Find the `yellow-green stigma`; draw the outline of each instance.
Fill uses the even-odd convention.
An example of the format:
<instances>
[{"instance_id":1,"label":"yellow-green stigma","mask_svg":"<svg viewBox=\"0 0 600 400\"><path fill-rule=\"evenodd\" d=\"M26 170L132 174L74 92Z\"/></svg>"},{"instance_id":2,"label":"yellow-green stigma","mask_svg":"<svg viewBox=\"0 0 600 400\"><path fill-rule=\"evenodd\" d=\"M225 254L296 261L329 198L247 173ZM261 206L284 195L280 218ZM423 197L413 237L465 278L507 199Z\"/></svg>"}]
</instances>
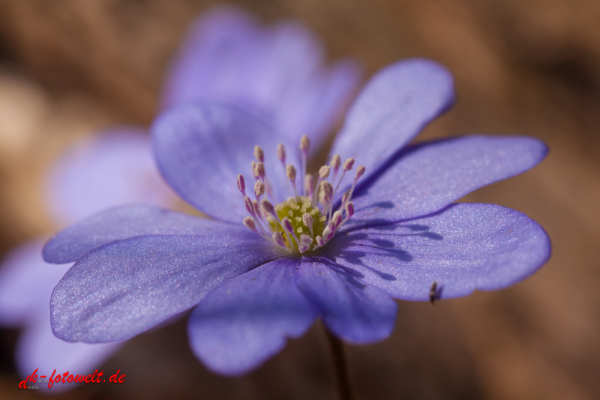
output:
<instances>
[{"instance_id":1,"label":"yellow-green stigma","mask_svg":"<svg viewBox=\"0 0 600 400\"><path fill-rule=\"evenodd\" d=\"M312 250L318 247L316 237L321 236L326 226L327 217L323 215L318 207L312 205L312 200L307 196L299 196L297 197L291 197L280 204L274 207L278 220L271 215L267 217L270 227L273 232L279 232L282 236L285 246L291 250L298 250L302 247L303 252ZM285 230L283 225L286 218L289 220L294 234ZM308 235L309 238L302 241L303 235Z\"/></svg>"}]
</instances>

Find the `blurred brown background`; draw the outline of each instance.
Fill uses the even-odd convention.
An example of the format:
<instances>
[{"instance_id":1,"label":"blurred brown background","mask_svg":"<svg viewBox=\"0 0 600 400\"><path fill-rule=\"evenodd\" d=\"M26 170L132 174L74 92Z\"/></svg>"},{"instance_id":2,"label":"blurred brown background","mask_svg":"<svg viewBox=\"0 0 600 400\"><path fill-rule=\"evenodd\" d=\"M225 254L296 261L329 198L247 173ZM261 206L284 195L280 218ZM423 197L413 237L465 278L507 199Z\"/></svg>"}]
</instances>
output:
<instances>
[{"instance_id":1,"label":"blurred brown background","mask_svg":"<svg viewBox=\"0 0 600 400\"><path fill-rule=\"evenodd\" d=\"M231 2L256 14L267 23L282 18L298 18L322 37L332 59L347 56L359 58L370 73L395 60L412 56L432 57L448 66L456 76L458 99L455 109L426 129L419 139L470 133L526 134L544 139L552 150L547 159L532 171L469 195L465 201L493 202L520 210L541 223L551 236L554 250L551 261L535 276L509 289L434 304L400 303L396 331L388 341L368 346L348 348L355 385L360 399L600 399L600 122L600 3L593 0L260 0ZM155 112L164 70L191 19L217 2L181 0L0 0L0 254L26 239L54 230L44 206L41 187L46 167L68 144L100 127L123 123L149 125ZM191 355L187 347L184 321L140 336L131 341L103 367L106 372L120 370L128 376L124 385L85 385L59 397L99 399L195 398L206 399L333 399L327 344L318 325L257 371L241 379L227 379L210 374ZM17 331L0 331L0 398L33 398L39 394L17 389L18 381L12 361L12 348Z\"/></svg>"}]
</instances>

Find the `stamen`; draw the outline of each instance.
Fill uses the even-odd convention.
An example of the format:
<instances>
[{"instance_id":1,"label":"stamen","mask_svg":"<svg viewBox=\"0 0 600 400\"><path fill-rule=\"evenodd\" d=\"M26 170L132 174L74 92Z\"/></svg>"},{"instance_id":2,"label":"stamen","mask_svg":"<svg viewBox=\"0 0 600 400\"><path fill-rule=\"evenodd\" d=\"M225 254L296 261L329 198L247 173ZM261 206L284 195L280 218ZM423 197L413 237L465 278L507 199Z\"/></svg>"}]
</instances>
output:
<instances>
[{"instance_id":1,"label":"stamen","mask_svg":"<svg viewBox=\"0 0 600 400\"><path fill-rule=\"evenodd\" d=\"M300 235L299 248L300 253L303 253L309 250L311 243L313 239L309 236L305 234L301 234L303 235Z\"/></svg>"},{"instance_id":2,"label":"stamen","mask_svg":"<svg viewBox=\"0 0 600 400\"><path fill-rule=\"evenodd\" d=\"M264 163L264 152L260 146L256 145L254 149L254 155L258 162L263 163Z\"/></svg>"},{"instance_id":3,"label":"stamen","mask_svg":"<svg viewBox=\"0 0 600 400\"><path fill-rule=\"evenodd\" d=\"M353 202L348 202L346 205L345 209L346 213L346 219L348 219L353 216L355 211Z\"/></svg>"},{"instance_id":4,"label":"stamen","mask_svg":"<svg viewBox=\"0 0 600 400\"><path fill-rule=\"evenodd\" d=\"M238 189L244 197L246 196L245 189L245 181L243 175L239 174L237 177L237 185Z\"/></svg>"},{"instance_id":5,"label":"stamen","mask_svg":"<svg viewBox=\"0 0 600 400\"><path fill-rule=\"evenodd\" d=\"M254 219L251 217L245 217L243 220L243 224L249 229L257 233L259 233L256 227L256 225Z\"/></svg>"},{"instance_id":6,"label":"stamen","mask_svg":"<svg viewBox=\"0 0 600 400\"><path fill-rule=\"evenodd\" d=\"M254 189L255 196L257 197L257 203L259 200L260 196L262 196L265 192L265 186L263 182L259 180L260 181L256 181Z\"/></svg>"},{"instance_id":7,"label":"stamen","mask_svg":"<svg viewBox=\"0 0 600 400\"><path fill-rule=\"evenodd\" d=\"M322 179L328 178L330 174L331 168L330 166L322 166L319 171L319 177Z\"/></svg>"},{"instance_id":8,"label":"stamen","mask_svg":"<svg viewBox=\"0 0 600 400\"><path fill-rule=\"evenodd\" d=\"M263 182L264 184L264 179L266 174L264 162L256 162L254 168L254 175L259 177Z\"/></svg>"},{"instance_id":9,"label":"stamen","mask_svg":"<svg viewBox=\"0 0 600 400\"><path fill-rule=\"evenodd\" d=\"M314 248L322 247L325 243L325 242L321 236L316 236L315 240L317 244L318 245Z\"/></svg>"},{"instance_id":10,"label":"stamen","mask_svg":"<svg viewBox=\"0 0 600 400\"><path fill-rule=\"evenodd\" d=\"M295 233L291 222L286 216L281 222L281 224L283 228L288 235L288 239L290 240L290 247L294 248L293 247L293 244L289 235L292 235L298 245L299 241Z\"/></svg>"},{"instance_id":11,"label":"stamen","mask_svg":"<svg viewBox=\"0 0 600 400\"><path fill-rule=\"evenodd\" d=\"M285 168L286 155L285 148L283 144L278 144L277 147L277 157Z\"/></svg>"},{"instance_id":12,"label":"stamen","mask_svg":"<svg viewBox=\"0 0 600 400\"><path fill-rule=\"evenodd\" d=\"M290 164L289 163L286 167L286 172L287 178L291 181L293 189L295 196L298 196L296 185L296 170L294 166Z\"/></svg>"},{"instance_id":13,"label":"stamen","mask_svg":"<svg viewBox=\"0 0 600 400\"><path fill-rule=\"evenodd\" d=\"M291 251L286 247L285 242L280 232L274 232L272 235L273 240L280 246L289 251Z\"/></svg>"},{"instance_id":14,"label":"stamen","mask_svg":"<svg viewBox=\"0 0 600 400\"><path fill-rule=\"evenodd\" d=\"M334 229L338 229L337 228L341 223L343 218L342 213L342 211L338 210L333 214L331 222L333 223Z\"/></svg>"},{"instance_id":15,"label":"stamen","mask_svg":"<svg viewBox=\"0 0 600 400\"><path fill-rule=\"evenodd\" d=\"M303 220L304 225L308 227L311 233L311 237L314 233L313 232L313 219L311 215L307 213L304 213L302 217L302 222Z\"/></svg>"},{"instance_id":16,"label":"stamen","mask_svg":"<svg viewBox=\"0 0 600 400\"><path fill-rule=\"evenodd\" d=\"M251 161L251 170L253 175L256 181L257 179L258 181L259 177L256 173L256 163L255 161Z\"/></svg>"},{"instance_id":17,"label":"stamen","mask_svg":"<svg viewBox=\"0 0 600 400\"><path fill-rule=\"evenodd\" d=\"M349 158L344 162L342 174L335 188L333 196L335 196L340 185L344 177L346 172L352 170L355 161L353 158Z\"/></svg>"},{"instance_id":18,"label":"stamen","mask_svg":"<svg viewBox=\"0 0 600 400\"><path fill-rule=\"evenodd\" d=\"M305 135L303 135L300 140L301 160L301 170L302 176L306 176L306 171L307 157L308 151L310 147L310 142L309 138ZM306 195L306 188L305 187L302 194Z\"/></svg>"},{"instance_id":19,"label":"stamen","mask_svg":"<svg viewBox=\"0 0 600 400\"><path fill-rule=\"evenodd\" d=\"M340 154L334 154L330 162L330 164L333 169L333 174L332 181L335 181L339 168L341 164L341 159L339 155Z\"/></svg>"},{"instance_id":20,"label":"stamen","mask_svg":"<svg viewBox=\"0 0 600 400\"><path fill-rule=\"evenodd\" d=\"M360 165L357 169L355 174L355 178L352 186L350 190L350 197L351 197L358 181L364 174L366 170L366 168L364 165Z\"/></svg>"},{"instance_id":21,"label":"stamen","mask_svg":"<svg viewBox=\"0 0 600 400\"><path fill-rule=\"evenodd\" d=\"M356 161L352 158L348 158L344 163L343 167L344 171L348 171L352 170L353 166L355 162Z\"/></svg>"},{"instance_id":22,"label":"stamen","mask_svg":"<svg viewBox=\"0 0 600 400\"><path fill-rule=\"evenodd\" d=\"M247 211L253 216L255 216L255 210L252 201L248 196L244 196L244 203Z\"/></svg>"},{"instance_id":23,"label":"stamen","mask_svg":"<svg viewBox=\"0 0 600 400\"><path fill-rule=\"evenodd\" d=\"M310 174L306 174L305 176L304 185L304 189L305 195L312 199L313 198L313 194L314 180L312 175Z\"/></svg>"}]
</instances>

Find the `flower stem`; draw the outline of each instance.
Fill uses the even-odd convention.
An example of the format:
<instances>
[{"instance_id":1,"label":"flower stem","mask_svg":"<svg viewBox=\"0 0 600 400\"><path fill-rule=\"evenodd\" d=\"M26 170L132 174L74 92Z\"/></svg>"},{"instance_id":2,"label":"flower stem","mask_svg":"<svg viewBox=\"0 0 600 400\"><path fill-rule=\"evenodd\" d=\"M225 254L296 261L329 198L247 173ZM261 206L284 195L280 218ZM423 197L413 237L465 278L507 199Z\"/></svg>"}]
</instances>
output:
<instances>
[{"instance_id":1,"label":"flower stem","mask_svg":"<svg viewBox=\"0 0 600 400\"><path fill-rule=\"evenodd\" d=\"M343 343L338 338L333 335L325 328L326 333L331 351L335 376L337 393L338 400L353 400L355 399L353 391L352 391L347 362L344 350Z\"/></svg>"}]
</instances>

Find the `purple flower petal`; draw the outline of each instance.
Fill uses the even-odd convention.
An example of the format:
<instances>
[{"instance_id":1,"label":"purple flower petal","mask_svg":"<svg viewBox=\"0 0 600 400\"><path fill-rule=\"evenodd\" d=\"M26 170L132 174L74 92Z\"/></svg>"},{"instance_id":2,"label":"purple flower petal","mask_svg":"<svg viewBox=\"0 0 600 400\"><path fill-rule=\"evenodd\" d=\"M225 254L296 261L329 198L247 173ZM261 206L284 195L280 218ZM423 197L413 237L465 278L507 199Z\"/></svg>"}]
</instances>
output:
<instances>
[{"instance_id":1,"label":"purple flower petal","mask_svg":"<svg viewBox=\"0 0 600 400\"><path fill-rule=\"evenodd\" d=\"M20 375L24 378L32 373L37 368L37 375L51 376L53 371L57 370L55 376L68 372L74 375L85 375L92 374L97 367L119 349L122 343L87 344L83 343L68 343L57 338L53 335L50 323L50 312L49 303L50 297L48 293L45 310L38 309L36 319L28 324L22 332L17 342L15 353L17 367ZM40 389L55 393L72 389L77 384L58 382L48 389L48 383L42 383L36 384ZM108 379L108 375L102 378Z\"/></svg>"},{"instance_id":2,"label":"purple flower petal","mask_svg":"<svg viewBox=\"0 0 600 400\"><path fill-rule=\"evenodd\" d=\"M145 130L133 127L123 127L104 132L75 146L62 156L52 169L46 187L50 208L54 217L62 224L74 223L105 208L126 203L141 203L159 206L168 206L175 198L174 194L161 178L155 165L151 148L150 138Z\"/></svg>"},{"instance_id":3,"label":"purple flower petal","mask_svg":"<svg viewBox=\"0 0 600 400\"><path fill-rule=\"evenodd\" d=\"M520 281L531 275L547 261L551 251L549 238L538 224L520 212L497 205L458 203L435 214L394 224L373 226L355 230L333 239L324 250L337 263L356 272L357 280L381 288L397 299L425 301L429 299L429 294L433 281L437 282L438 290L437 296L441 298L451 298L469 295L475 290L494 290L504 288Z\"/></svg>"},{"instance_id":4,"label":"purple flower petal","mask_svg":"<svg viewBox=\"0 0 600 400\"><path fill-rule=\"evenodd\" d=\"M285 175L285 171L276 156L276 146L283 140L254 117L242 111L230 107L214 104L189 104L168 111L159 118L152 129L156 156L159 168L166 181L187 201L205 214L226 221L239 223L248 215L241 195L236 186L236 178L238 174L244 174L248 195L254 198L253 189L255 180L251 172L250 162L255 160L253 154L255 145L261 146L264 151L267 175L272 185L277 202L281 202L291 194L288 190L290 184ZM300 165L298 144L287 146L288 163Z\"/></svg>"},{"instance_id":5,"label":"purple flower petal","mask_svg":"<svg viewBox=\"0 0 600 400\"><path fill-rule=\"evenodd\" d=\"M336 264L326 257L302 257L301 265L297 268L295 280L299 288L304 294L319 310L324 323L330 331L340 338L353 343L367 343L381 340L389 336L393 329L396 316L396 304L388 294L374 286L366 285L358 280L355 271Z\"/></svg>"},{"instance_id":6,"label":"purple flower petal","mask_svg":"<svg viewBox=\"0 0 600 400\"><path fill-rule=\"evenodd\" d=\"M343 160L349 157L355 158L357 165L364 164L368 174L373 173L402 148L423 129L425 125L450 108L454 101L454 88L452 75L442 66L426 59L411 59L393 64L377 73L366 85L350 108L342 130L337 136L330 152L332 154L339 153Z\"/></svg>"},{"instance_id":7,"label":"purple flower petal","mask_svg":"<svg viewBox=\"0 0 600 400\"><path fill-rule=\"evenodd\" d=\"M278 352L285 346L287 337L297 338L305 332L317 316L317 311L305 298L294 283L294 268L299 264L296 258L284 258L270 262L231 280L214 290L200 303L190 316L188 330L191 346L194 352L211 371L227 375L239 375L250 371Z\"/></svg>"},{"instance_id":8,"label":"purple flower petal","mask_svg":"<svg viewBox=\"0 0 600 400\"><path fill-rule=\"evenodd\" d=\"M41 254L44 241L40 239L29 242L12 251L4 260L0 272L0 324L6 326L17 327L26 323L42 308L48 316L50 297L53 289L71 265L58 266L50 265L43 261Z\"/></svg>"},{"instance_id":9,"label":"purple flower petal","mask_svg":"<svg viewBox=\"0 0 600 400\"><path fill-rule=\"evenodd\" d=\"M212 220L192 216L149 206L133 205L112 208L99 213L87 219L60 232L49 240L43 250L44 259L48 262L57 264L70 262L74 262L90 251L109 243L138 236L149 235L202 235L224 229L230 229L230 226Z\"/></svg>"},{"instance_id":10,"label":"purple flower petal","mask_svg":"<svg viewBox=\"0 0 600 400\"><path fill-rule=\"evenodd\" d=\"M270 124L275 130L295 143L305 134L314 140L313 144L317 145L334 124L356 88L360 78L359 68L352 62L339 63L329 69L324 68L323 50L318 40L301 24L290 22L282 23L272 28L261 27L252 17L242 11L231 8L219 8L205 15L196 23L183 44L182 49L172 66L167 80L164 101L166 107L198 100L209 100L237 106Z\"/></svg>"},{"instance_id":11,"label":"purple flower petal","mask_svg":"<svg viewBox=\"0 0 600 400\"><path fill-rule=\"evenodd\" d=\"M51 299L52 327L56 336L66 341L94 343L124 340L144 331L171 316L196 305L208 292L231 278L282 255L271 244L243 227L223 227L217 231L201 236L143 236L115 242L88 253L71 268L56 287Z\"/></svg>"},{"instance_id":12,"label":"purple flower petal","mask_svg":"<svg viewBox=\"0 0 600 400\"><path fill-rule=\"evenodd\" d=\"M454 139L431 142L410 148L390 167L373 180L372 184L367 183L358 189L353 199L356 212L349 225L371 224L397 221L429 214L443 208L474 190L497 181L505 179L528 170L540 162L547 153L547 147L542 141L528 137L469 136Z\"/></svg>"}]
</instances>

